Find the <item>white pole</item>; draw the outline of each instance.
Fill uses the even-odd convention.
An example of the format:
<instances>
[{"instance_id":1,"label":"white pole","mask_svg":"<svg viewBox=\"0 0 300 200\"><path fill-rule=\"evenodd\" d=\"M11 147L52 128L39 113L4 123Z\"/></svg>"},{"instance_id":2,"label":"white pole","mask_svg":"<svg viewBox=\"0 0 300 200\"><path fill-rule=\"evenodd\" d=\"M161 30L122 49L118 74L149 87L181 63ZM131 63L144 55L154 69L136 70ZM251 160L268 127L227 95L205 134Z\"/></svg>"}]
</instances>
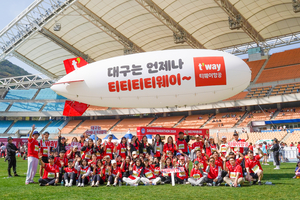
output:
<instances>
[{"instance_id":1,"label":"white pole","mask_svg":"<svg viewBox=\"0 0 300 200\"><path fill-rule=\"evenodd\" d=\"M171 172L171 176L172 186L175 186L175 183L174 172Z\"/></svg>"}]
</instances>

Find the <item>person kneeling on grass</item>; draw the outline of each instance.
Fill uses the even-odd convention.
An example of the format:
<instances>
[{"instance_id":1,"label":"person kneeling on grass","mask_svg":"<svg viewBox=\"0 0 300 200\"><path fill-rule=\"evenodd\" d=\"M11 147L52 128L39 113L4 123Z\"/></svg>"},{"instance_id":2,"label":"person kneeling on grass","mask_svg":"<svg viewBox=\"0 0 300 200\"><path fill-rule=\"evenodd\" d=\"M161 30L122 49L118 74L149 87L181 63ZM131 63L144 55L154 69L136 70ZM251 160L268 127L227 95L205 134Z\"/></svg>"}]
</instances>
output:
<instances>
[{"instance_id":1,"label":"person kneeling on grass","mask_svg":"<svg viewBox=\"0 0 300 200\"><path fill-rule=\"evenodd\" d=\"M41 164L41 166L45 169L43 174L42 178L39 179L40 186L44 186L55 185L59 182L59 168L58 166L54 164L54 156L49 156L48 158L48 162L50 163L44 163L42 159L42 156L39 157Z\"/></svg>"},{"instance_id":2,"label":"person kneeling on grass","mask_svg":"<svg viewBox=\"0 0 300 200\"><path fill-rule=\"evenodd\" d=\"M97 160L96 165L93 170L93 180L91 186L94 187L98 187L100 183L101 184L104 184L106 177L105 173L106 167L102 162L101 160Z\"/></svg>"},{"instance_id":3,"label":"person kneeling on grass","mask_svg":"<svg viewBox=\"0 0 300 200\"><path fill-rule=\"evenodd\" d=\"M106 186L110 186L113 183L114 188L117 184L119 181L119 186L122 186L122 181L121 183L122 177L122 175L120 167L117 166L117 164L116 160L112 160L111 162L112 166L110 169L107 184Z\"/></svg>"},{"instance_id":4,"label":"person kneeling on grass","mask_svg":"<svg viewBox=\"0 0 300 200\"><path fill-rule=\"evenodd\" d=\"M76 185L76 178L78 173L76 169L75 169L73 164L73 160L69 160L68 163L68 167L64 168L64 177L65 187L71 187L72 185Z\"/></svg>"},{"instance_id":5,"label":"person kneeling on grass","mask_svg":"<svg viewBox=\"0 0 300 200\"><path fill-rule=\"evenodd\" d=\"M222 173L222 168L219 166L215 164L215 159L216 158L212 157L210 158L209 159L209 164L206 169L207 175L208 176L204 176L204 178L200 183L202 186L204 182L205 184L206 182L207 186L219 186L223 181L223 179L221 175Z\"/></svg>"},{"instance_id":6,"label":"person kneeling on grass","mask_svg":"<svg viewBox=\"0 0 300 200\"><path fill-rule=\"evenodd\" d=\"M144 168L142 172L142 174L141 181L146 185L151 185L149 184L156 185L161 182L161 178L160 177L156 177L154 173L154 170L150 164L149 166L149 160L150 159L146 158L144 160Z\"/></svg>"},{"instance_id":7,"label":"person kneeling on grass","mask_svg":"<svg viewBox=\"0 0 300 200\"><path fill-rule=\"evenodd\" d=\"M89 176L91 172L90 167L88 165L88 161L86 159L82 159L82 162L81 160L79 157L75 164L75 169L79 172L78 185L76 186L80 187L84 187L84 185L89 183ZM80 162L80 160L81 161L81 165Z\"/></svg>"},{"instance_id":8,"label":"person kneeling on grass","mask_svg":"<svg viewBox=\"0 0 300 200\"><path fill-rule=\"evenodd\" d=\"M254 185L257 181L259 186L260 184L261 186L261 180L263 177L263 170L262 168L259 160L261 159L262 155L260 157L259 155L255 156L253 155L253 151L249 150L251 151L248 151L248 157L245 161L245 165L247 173L246 178L246 180L250 182L251 184L252 180ZM261 149L258 150L263 154Z\"/></svg>"},{"instance_id":9,"label":"person kneeling on grass","mask_svg":"<svg viewBox=\"0 0 300 200\"><path fill-rule=\"evenodd\" d=\"M295 169L295 176L292 178L300 179L300 161L298 161L298 162Z\"/></svg>"},{"instance_id":10,"label":"person kneeling on grass","mask_svg":"<svg viewBox=\"0 0 300 200\"><path fill-rule=\"evenodd\" d=\"M123 181L128 184L132 186L138 186L138 182L139 183L141 178L140 177L141 173L143 169L143 167L141 165L142 163L140 158L137 158L135 164L132 162L130 163L129 170L130 176L128 178L126 177L123 178Z\"/></svg>"},{"instance_id":11,"label":"person kneeling on grass","mask_svg":"<svg viewBox=\"0 0 300 200\"><path fill-rule=\"evenodd\" d=\"M202 186L201 183L203 180L204 179L203 174L203 170L201 168L201 163L199 161L195 161L194 163L194 167L191 171L190 176L190 178L188 178L188 182L193 186Z\"/></svg>"},{"instance_id":12,"label":"person kneeling on grass","mask_svg":"<svg viewBox=\"0 0 300 200\"><path fill-rule=\"evenodd\" d=\"M225 166L227 171L229 175L229 178L228 176L224 177L224 181L229 185L230 185L230 187L234 186L235 187L239 187L244 183L245 179L243 177L242 167L238 164L236 162L235 158L232 158L232 156L229 160L230 165Z\"/></svg>"}]
</instances>

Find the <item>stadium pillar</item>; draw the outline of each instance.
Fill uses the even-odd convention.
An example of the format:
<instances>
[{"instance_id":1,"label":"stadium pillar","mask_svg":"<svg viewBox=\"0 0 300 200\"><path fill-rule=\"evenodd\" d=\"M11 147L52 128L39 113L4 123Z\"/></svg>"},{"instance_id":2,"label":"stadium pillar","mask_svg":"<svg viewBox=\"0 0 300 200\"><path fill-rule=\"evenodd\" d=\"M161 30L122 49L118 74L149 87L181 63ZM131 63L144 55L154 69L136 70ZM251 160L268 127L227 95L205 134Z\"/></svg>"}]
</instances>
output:
<instances>
[{"instance_id":1,"label":"stadium pillar","mask_svg":"<svg viewBox=\"0 0 300 200\"><path fill-rule=\"evenodd\" d=\"M244 105L242 108L243 113L246 109L246 107Z\"/></svg>"},{"instance_id":2,"label":"stadium pillar","mask_svg":"<svg viewBox=\"0 0 300 200\"><path fill-rule=\"evenodd\" d=\"M247 106L247 111L250 112L251 110L251 106Z\"/></svg>"},{"instance_id":3,"label":"stadium pillar","mask_svg":"<svg viewBox=\"0 0 300 200\"><path fill-rule=\"evenodd\" d=\"M188 116L192 115L192 111L188 111Z\"/></svg>"},{"instance_id":4,"label":"stadium pillar","mask_svg":"<svg viewBox=\"0 0 300 200\"><path fill-rule=\"evenodd\" d=\"M219 112L219 109L216 109L216 114L220 113Z\"/></svg>"},{"instance_id":5,"label":"stadium pillar","mask_svg":"<svg viewBox=\"0 0 300 200\"><path fill-rule=\"evenodd\" d=\"M163 113L163 117L167 117L167 113Z\"/></svg>"},{"instance_id":6,"label":"stadium pillar","mask_svg":"<svg viewBox=\"0 0 300 200\"><path fill-rule=\"evenodd\" d=\"M280 112L281 108L281 104L279 103L277 103L277 108Z\"/></svg>"}]
</instances>

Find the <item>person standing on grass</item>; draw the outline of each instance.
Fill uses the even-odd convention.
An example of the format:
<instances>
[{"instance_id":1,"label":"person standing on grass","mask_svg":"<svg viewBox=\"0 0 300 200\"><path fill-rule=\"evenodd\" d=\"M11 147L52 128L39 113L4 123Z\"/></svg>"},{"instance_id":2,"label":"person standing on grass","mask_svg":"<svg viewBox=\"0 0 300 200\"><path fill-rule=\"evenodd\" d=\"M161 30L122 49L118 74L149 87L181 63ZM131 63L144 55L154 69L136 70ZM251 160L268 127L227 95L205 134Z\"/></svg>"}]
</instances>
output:
<instances>
[{"instance_id":1,"label":"person standing on grass","mask_svg":"<svg viewBox=\"0 0 300 200\"><path fill-rule=\"evenodd\" d=\"M34 131L35 129L35 124L34 126L33 124L32 129L29 135L28 142L28 167L27 174L25 182L26 185L30 183L34 183L33 179L36 173L39 159L38 157L39 149L39 144L37 140L39 136L40 135L38 131Z\"/></svg>"},{"instance_id":2,"label":"person standing on grass","mask_svg":"<svg viewBox=\"0 0 300 200\"><path fill-rule=\"evenodd\" d=\"M176 143L176 144L178 148L178 152L180 152L183 156L187 156L189 155L188 150L188 144L190 140L189 135L187 130L185 131L186 135L186 139L184 138L184 134L183 132L179 132L179 137Z\"/></svg>"},{"instance_id":3,"label":"person standing on grass","mask_svg":"<svg viewBox=\"0 0 300 200\"><path fill-rule=\"evenodd\" d=\"M263 158L262 164L265 165L270 165L266 162L268 161L268 157L267 148L268 148L267 143L268 142L264 141L262 146Z\"/></svg>"},{"instance_id":4,"label":"person standing on grass","mask_svg":"<svg viewBox=\"0 0 300 200\"><path fill-rule=\"evenodd\" d=\"M280 169L280 165L279 156L280 146L279 146L277 138L274 138L273 143L273 145L270 149L270 151L273 151L273 155L275 163L276 163L276 167L273 169Z\"/></svg>"},{"instance_id":5,"label":"person standing on grass","mask_svg":"<svg viewBox=\"0 0 300 200\"><path fill-rule=\"evenodd\" d=\"M42 145L45 141L49 141L49 132L44 132L42 135L42 140L40 140L40 152L42 155L42 160L44 163L48 163L48 157L50 154L50 147L43 147ZM40 178L42 178L43 173L43 169L42 165L40 165L39 174L40 174Z\"/></svg>"},{"instance_id":6,"label":"person standing on grass","mask_svg":"<svg viewBox=\"0 0 300 200\"><path fill-rule=\"evenodd\" d=\"M1 158L5 158L6 155L5 154L6 147L2 142L1 147L1 153L0 158L3 157Z\"/></svg>"},{"instance_id":7,"label":"person standing on grass","mask_svg":"<svg viewBox=\"0 0 300 200\"><path fill-rule=\"evenodd\" d=\"M12 177L11 174L11 169L13 166L14 176L19 176L16 171L16 153L18 153L18 150L16 146L12 143L13 139L12 137L8 137L8 142L6 146L7 151L7 155L6 160L8 160L8 177Z\"/></svg>"}]
</instances>

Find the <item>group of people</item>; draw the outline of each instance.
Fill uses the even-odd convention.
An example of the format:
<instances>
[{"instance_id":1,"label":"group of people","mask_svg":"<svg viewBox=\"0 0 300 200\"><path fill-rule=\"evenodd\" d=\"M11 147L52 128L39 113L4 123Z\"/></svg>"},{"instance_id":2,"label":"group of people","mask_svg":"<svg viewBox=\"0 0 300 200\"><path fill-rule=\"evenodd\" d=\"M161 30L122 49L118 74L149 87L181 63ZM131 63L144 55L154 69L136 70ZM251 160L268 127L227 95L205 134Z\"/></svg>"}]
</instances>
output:
<instances>
[{"instance_id":1,"label":"group of people","mask_svg":"<svg viewBox=\"0 0 300 200\"><path fill-rule=\"evenodd\" d=\"M130 143L124 136L119 143L112 143L112 136L108 136L108 141L102 142L101 138L95 141L83 135L78 142L80 143L81 149L74 145L70 149L66 149L66 142L64 137L59 134L57 149L54 151L49 147L40 146L38 139L39 135L34 125L28 139L28 169L25 184L33 183L33 178L37 170L38 164L40 162L40 177L39 182L40 186L45 186L62 184L68 187L75 186L82 187L89 185L96 188L100 185L113 186L118 186L127 185L136 186L140 184L149 185L168 184L172 182L171 174L172 170L177 169L174 173L175 183L180 184L189 184L193 186L220 186L224 181L226 186L237 187L242 186L246 180L252 185L256 183L260 185L263 177L263 170L259 161L264 154L259 148L259 155L247 148L237 147L230 147L224 135L220 141L217 133L216 143L213 137L196 135L196 140L193 144L190 151L188 145L190 138L188 132L180 132L175 143L170 135L167 139L167 143L163 143L160 135L156 135L151 144L148 141L146 135L139 141L137 137L133 136ZM233 136L233 141L239 142L239 136L236 132ZM49 133L44 133L43 140L48 140ZM77 138L73 138L72 142L76 142ZM192 162L192 169L190 169L190 162Z\"/></svg>"}]
</instances>

